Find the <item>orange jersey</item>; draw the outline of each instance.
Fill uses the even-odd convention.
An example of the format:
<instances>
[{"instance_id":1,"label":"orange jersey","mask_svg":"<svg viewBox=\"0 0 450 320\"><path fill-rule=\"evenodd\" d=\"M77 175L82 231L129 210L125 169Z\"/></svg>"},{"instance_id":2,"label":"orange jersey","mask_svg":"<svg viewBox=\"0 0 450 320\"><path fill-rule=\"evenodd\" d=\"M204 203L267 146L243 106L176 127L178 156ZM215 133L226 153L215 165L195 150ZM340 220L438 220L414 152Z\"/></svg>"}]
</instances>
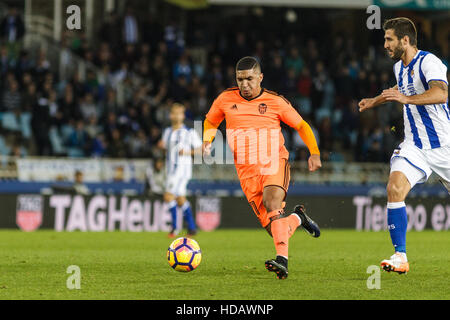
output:
<instances>
[{"instance_id":1,"label":"orange jersey","mask_svg":"<svg viewBox=\"0 0 450 320\"><path fill-rule=\"evenodd\" d=\"M302 122L302 118L299 114L285 98L274 92L263 89L258 97L248 100L241 96L239 88L235 87L226 90L219 95L206 116L207 120L214 124L220 124L225 118L228 144L234 156L234 160L239 178L244 179L259 175L266 175L277 174L280 159L288 159L289 154L285 146L280 124L281 121L294 128Z\"/></svg>"}]
</instances>

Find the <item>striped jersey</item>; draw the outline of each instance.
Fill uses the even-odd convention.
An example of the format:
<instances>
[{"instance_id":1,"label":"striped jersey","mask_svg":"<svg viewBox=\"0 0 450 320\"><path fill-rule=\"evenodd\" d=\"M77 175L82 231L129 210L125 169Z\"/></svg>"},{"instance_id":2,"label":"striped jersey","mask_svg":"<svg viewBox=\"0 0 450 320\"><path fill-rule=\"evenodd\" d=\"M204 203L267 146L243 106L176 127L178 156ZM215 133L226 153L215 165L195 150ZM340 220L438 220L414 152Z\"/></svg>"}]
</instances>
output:
<instances>
[{"instance_id":1,"label":"striped jersey","mask_svg":"<svg viewBox=\"0 0 450 320\"><path fill-rule=\"evenodd\" d=\"M181 155L179 154L181 150L190 151L202 147L202 142L199 136L194 129L188 127L184 126L175 130L171 127L166 128L163 133L162 139L166 152L166 172L168 176L179 175L189 180L192 176L192 165L193 163L191 155Z\"/></svg>"},{"instance_id":2,"label":"striped jersey","mask_svg":"<svg viewBox=\"0 0 450 320\"><path fill-rule=\"evenodd\" d=\"M447 102L443 104L419 105L405 104L403 110L404 119L405 141L411 142L420 149L433 149L445 146L450 145L450 112L447 99ZM447 77L447 67L434 54L424 51L419 50L412 61L405 67L400 59L394 66L394 71L397 81L399 91L406 96L421 94L428 90L430 81L441 81L448 84Z\"/></svg>"}]
</instances>

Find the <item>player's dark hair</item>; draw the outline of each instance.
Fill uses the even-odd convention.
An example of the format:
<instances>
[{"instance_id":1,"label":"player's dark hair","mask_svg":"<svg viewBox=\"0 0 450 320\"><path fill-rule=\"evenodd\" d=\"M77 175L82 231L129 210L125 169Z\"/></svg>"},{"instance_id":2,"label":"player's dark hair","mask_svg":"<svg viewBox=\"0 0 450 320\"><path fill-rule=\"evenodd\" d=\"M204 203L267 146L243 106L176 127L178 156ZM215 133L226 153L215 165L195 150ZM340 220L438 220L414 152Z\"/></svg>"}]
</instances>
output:
<instances>
[{"instance_id":1,"label":"player's dark hair","mask_svg":"<svg viewBox=\"0 0 450 320\"><path fill-rule=\"evenodd\" d=\"M256 69L261 70L261 68L260 64L256 58L249 56L247 56L242 58L237 62L236 67L236 71L245 70L252 70Z\"/></svg>"},{"instance_id":2,"label":"player's dark hair","mask_svg":"<svg viewBox=\"0 0 450 320\"><path fill-rule=\"evenodd\" d=\"M414 24L410 19L404 17L400 17L391 19L385 21L383 25L383 30L385 31L389 29L393 29L395 35L399 38L397 39L401 39L408 35L411 46L417 46L417 32L416 28Z\"/></svg>"}]
</instances>

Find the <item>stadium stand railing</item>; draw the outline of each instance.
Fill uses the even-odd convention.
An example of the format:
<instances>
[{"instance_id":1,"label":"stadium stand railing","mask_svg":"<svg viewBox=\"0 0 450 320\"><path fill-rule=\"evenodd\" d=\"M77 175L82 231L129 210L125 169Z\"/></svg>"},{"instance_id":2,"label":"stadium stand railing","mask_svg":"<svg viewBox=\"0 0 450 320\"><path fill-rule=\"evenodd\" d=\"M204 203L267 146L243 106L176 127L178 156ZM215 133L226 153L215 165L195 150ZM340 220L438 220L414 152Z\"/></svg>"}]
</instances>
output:
<instances>
[{"instance_id":1,"label":"stadium stand railing","mask_svg":"<svg viewBox=\"0 0 450 320\"><path fill-rule=\"evenodd\" d=\"M145 170L152 163L148 160L142 159L108 159L84 158L80 159L36 157L19 158L10 156L0 156L0 179L15 179L21 181L32 181L71 180L73 172L78 169L88 168L87 180L99 182L113 181L111 174L106 172L122 167L125 181L136 181L143 182L145 178ZM390 168L385 164L377 163L324 163L322 169L312 174L308 172L306 162L293 162L291 168L291 180L316 184L331 183L361 184L372 183L386 183ZM211 165L193 165L193 178L198 181L238 181L234 164L213 164ZM62 168L58 178L56 171Z\"/></svg>"},{"instance_id":2,"label":"stadium stand railing","mask_svg":"<svg viewBox=\"0 0 450 320\"><path fill-rule=\"evenodd\" d=\"M146 170L151 164L151 160L145 159L118 159L96 158L65 158L43 157L26 157L0 156L0 179L9 179L21 181L42 181L63 180L70 181L75 170L85 171L86 180L94 182L110 182L116 180L142 182L146 180ZM352 184L356 185L377 184L386 184L389 174L389 166L383 163L325 162L320 170L314 173L308 171L307 162L297 161L291 163L291 181L313 184ZM233 164L195 164L193 168L193 178L197 181L217 181L234 182L239 181ZM428 183L432 184L439 183L436 176L432 175Z\"/></svg>"}]
</instances>

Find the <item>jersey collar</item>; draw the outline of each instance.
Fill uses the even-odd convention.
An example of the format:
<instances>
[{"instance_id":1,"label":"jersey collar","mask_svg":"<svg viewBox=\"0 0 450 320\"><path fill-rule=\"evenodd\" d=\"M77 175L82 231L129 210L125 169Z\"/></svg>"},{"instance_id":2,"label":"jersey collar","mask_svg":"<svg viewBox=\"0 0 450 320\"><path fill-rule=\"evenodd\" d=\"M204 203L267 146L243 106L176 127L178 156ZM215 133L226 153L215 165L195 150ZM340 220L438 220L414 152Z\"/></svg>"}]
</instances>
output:
<instances>
[{"instance_id":1,"label":"jersey collar","mask_svg":"<svg viewBox=\"0 0 450 320\"><path fill-rule=\"evenodd\" d=\"M238 92L239 90L239 95L244 99L248 101L251 101L258 98L264 93L265 89L263 88L261 88L261 90L259 94L253 98L249 99L246 98L242 96L241 92L240 91L239 89Z\"/></svg>"},{"instance_id":2,"label":"jersey collar","mask_svg":"<svg viewBox=\"0 0 450 320\"><path fill-rule=\"evenodd\" d=\"M421 55L421 50L418 50L416 54L409 64L406 66L403 65L403 61L401 61L401 65L405 68L409 68L414 66L416 62Z\"/></svg>"}]
</instances>

